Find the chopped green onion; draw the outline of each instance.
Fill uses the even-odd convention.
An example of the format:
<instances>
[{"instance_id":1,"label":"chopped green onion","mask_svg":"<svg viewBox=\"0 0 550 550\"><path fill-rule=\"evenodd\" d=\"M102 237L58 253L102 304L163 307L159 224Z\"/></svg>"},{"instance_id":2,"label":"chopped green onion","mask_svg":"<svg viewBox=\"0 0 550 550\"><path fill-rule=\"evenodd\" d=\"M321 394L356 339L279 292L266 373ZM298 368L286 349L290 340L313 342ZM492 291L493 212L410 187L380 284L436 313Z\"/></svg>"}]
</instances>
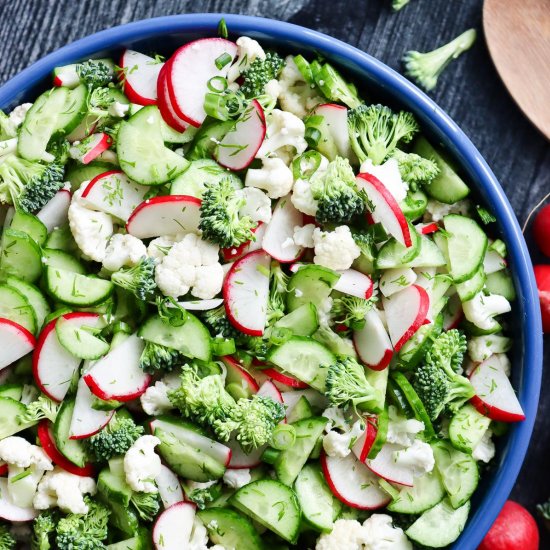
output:
<instances>
[{"instance_id":1,"label":"chopped green onion","mask_svg":"<svg viewBox=\"0 0 550 550\"><path fill-rule=\"evenodd\" d=\"M207 82L207 86L210 92L217 93L223 93L227 89L228 85L227 81L224 77L218 76L214 76ZM215 84L219 83L219 87Z\"/></svg>"},{"instance_id":2,"label":"chopped green onion","mask_svg":"<svg viewBox=\"0 0 550 550\"><path fill-rule=\"evenodd\" d=\"M226 23L224 18L222 18L219 23L218 26L218 35L223 38L227 39L228 37L228 31Z\"/></svg>"},{"instance_id":3,"label":"chopped green onion","mask_svg":"<svg viewBox=\"0 0 550 550\"><path fill-rule=\"evenodd\" d=\"M229 114L226 102L226 96L216 93L208 93L205 95L204 108L207 115L221 121L227 121L229 118Z\"/></svg>"},{"instance_id":4,"label":"chopped green onion","mask_svg":"<svg viewBox=\"0 0 550 550\"><path fill-rule=\"evenodd\" d=\"M281 345L290 339L294 335L291 329L284 327L279 327L273 326L269 332L269 342L274 345Z\"/></svg>"},{"instance_id":5,"label":"chopped green onion","mask_svg":"<svg viewBox=\"0 0 550 550\"><path fill-rule=\"evenodd\" d=\"M278 450L270 447L267 447L262 454L261 459L264 462L268 464L275 464L278 458L281 453L282 452Z\"/></svg>"},{"instance_id":6,"label":"chopped green onion","mask_svg":"<svg viewBox=\"0 0 550 550\"><path fill-rule=\"evenodd\" d=\"M218 356L222 356L231 355L236 352L236 347L234 339L232 338L217 337L212 339L211 343L211 347L213 355Z\"/></svg>"},{"instance_id":7,"label":"chopped green onion","mask_svg":"<svg viewBox=\"0 0 550 550\"><path fill-rule=\"evenodd\" d=\"M496 221L496 219L488 210L483 207L478 205L476 208L479 217L483 224L486 225L490 223L492 223Z\"/></svg>"},{"instance_id":8,"label":"chopped green onion","mask_svg":"<svg viewBox=\"0 0 550 550\"><path fill-rule=\"evenodd\" d=\"M231 55L226 52L222 53L217 59L216 57L215 63L216 67L220 70L230 63L232 59Z\"/></svg>"},{"instance_id":9,"label":"chopped green onion","mask_svg":"<svg viewBox=\"0 0 550 550\"><path fill-rule=\"evenodd\" d=\"M313 174L317 171L321 163L321 156L319 152L310 150L301 155L293 161L292 166L293 175L294 179L302 179L309 180Z\"/></svg>"},{"instance_id":10,"label":"chopped green onion","mask_svg":"<svg viewBox=\"0 0 550 550\"><path fill-rule=\"evenodd\" d=\"M304 137L309 147L315 148L319 143L321 139L322 135L321 131L319 129L312 127L307 127L305 133Z\"/></svg>"},{"instance_id":11,"label":"chopped green onion","mask_svg":"<svg viewBox=\"0 0 550 550\"><path fill-rule=\"evenodd\" d=\"M270 444L274 449L282 451L286 450L293 446L296 440L296 432L295 428L291 424L287 424L281 423L273 430L270 440Z\"/></svg>"},{"instance_id":12,"label":"chopped green onion","mask_svg":"<svg viewBox=\"0 0 550 550\"><path fill-rule=\"evenodd\" d=\"M314 84L313 72L310 63L301 55L296 55L293 59L299 71L303 77L306 83L310 84Z\"/></svg>"}]
</instances>

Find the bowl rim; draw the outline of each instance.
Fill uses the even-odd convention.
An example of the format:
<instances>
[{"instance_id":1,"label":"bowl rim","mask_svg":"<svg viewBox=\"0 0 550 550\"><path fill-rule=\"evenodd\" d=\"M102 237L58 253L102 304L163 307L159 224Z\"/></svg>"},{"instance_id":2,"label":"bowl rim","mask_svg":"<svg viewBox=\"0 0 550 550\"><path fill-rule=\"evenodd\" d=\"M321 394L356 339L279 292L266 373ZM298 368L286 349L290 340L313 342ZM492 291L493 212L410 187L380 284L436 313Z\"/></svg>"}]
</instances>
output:
<instances>
[{"instance_id":1,"label":"bowl rim","mask_svg":"<svg viewBox=\"0 0 550 550\"><path fill-rule=\"evenodd\" d=\"M142 20L109 28L68 44L43 57L5 83L0 89L0 109L14 103L30 88L40 83L55 67L91 56L98 51L120 47L124 44L168 33L202 32L215 33L220 19L224 18L232 34L248 34L290 43L299 43L312 50L321 51L353 71L359 71L383 88L389 89L390 93L422 119L422 126L453 151L483 197L494 209L500 230L507 243L516 285L519 289L516 305L522 315L520 320L523 330L522 374L519 383L519 398L526 415L526 420L513 426L507 444L507 451L502 464L492 475L492 479L477 508L453 548L475 549L491 526L512 489L525 457L534 424L540 390L542 367L542 332L538 294L528 250L517 220L510 204L495 176L475 146L452 119L427 95L401 75L380 61L355 47L322 33L290 23L252 16L221 13L202 13L167 16Z\"/></svg>"}]
</instances>

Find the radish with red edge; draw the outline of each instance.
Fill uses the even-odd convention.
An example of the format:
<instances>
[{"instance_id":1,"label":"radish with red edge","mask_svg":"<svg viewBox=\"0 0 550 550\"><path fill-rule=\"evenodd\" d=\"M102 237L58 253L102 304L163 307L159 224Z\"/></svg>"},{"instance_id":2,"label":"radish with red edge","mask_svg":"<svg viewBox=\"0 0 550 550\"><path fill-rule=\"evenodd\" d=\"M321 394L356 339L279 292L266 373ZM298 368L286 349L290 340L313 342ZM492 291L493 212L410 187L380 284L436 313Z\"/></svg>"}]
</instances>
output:
<instances>
[{"instance_id":1,"label":"radish with red edge","mask_svg":"<svg viewBox=\"0 0 550 550\"><path fill-rule=\"evenodd\" d=\"M323 104L315 107L314 114L323 116L328 127L329 132L333 139L340 156L351 159L355 158L350 142L347 117L348 113L348 109L342 105L332 104Z\"/></svg>"},{"instance_id":2,"label":"radish with red edge","mask_svg":"<svg viewBox=\"0 0 550 550\"><path fill-rule=\"evenodd\" d=\"M228 318L233 326L245 334L252 336L261 336L265 328L267 317L267 310L269 294L269 281L271 257L261 249L250 253L234 263L225 279L223 287L224 304Z\"/></svg>"},{"instance_id":3,"label":"radish with red edge","mask_svg":"<svg viewBox=\"0 0 550 550\"><path fill-rule=\"evenodd\" d=\"M361 463L365 463L371 450L376 438L377 434L377 429L372 421L366 421L366 429L363 433L357 440L353 446L352 451Z\"/></svg>"},{"instance_id":4,"label":"radish with red edge","mask_svg":"<svg viewBox=\"0 0 550 550\"><path fill-rule=\"evenodd\" d=\"M363 328L353 332L353 341L355 349L361 361L371 369L379 371L383 370L390 364L393 354L393 350L391 342L380 316L376 308L371 308L365 316L365 324Z\"/></svg>"},{"instance_id":5,"label":"radish with red edge","mask_svg":"<svg viewBox=\"0 0 550 550\"><path fill-rule=\"evenodd\" d=\"M226 444L232 450L231 459L228 466L228 469L251 469L260 466L262 462L261 457L266 447L265 445L254 449L248 454L243 451L241 446L235 438L235 436L231 436L230 440Z\"/></svg>"},{"instance_id":6,"label":"radish with red edge","mask_svg":"<svg viewBox=\"0 0 550 550\"><path fill-rule=\"evenodd\" d=\"M410 466L406 466L399 464L396 460L396 453L404 450L404 446L386 442L382 447L374 459L367 459L365 462L366 466L376 475L392 483L395 483L403 486L412 487L414 483L413 470Z\"/></svg>"},{"instance_id":7,"label":"radish with red edge","mask_svg":"<svg viewBox=\"0 0 550 550\"><path fill-rule=\"evenodd\" d=\"M433 222L429 223L420 223L415 225L416 230L421 234L425 235L434 233L438 231L439 227L436 222Z\"/></svg>"},{"instance_id":8,"label":"radish with red edge","mask_svg":"<svg viewBox=\"0 0 550 550\"><path fill-rule=\"evenodd\" d=\"M204 107L205 96L210 90L210 83L213 78L226 78L230 66L237 53L237 47L235 43L222 38L203 38L188 43L176 50L170 59L165 77L172 105L177 115L195 127L199 127L207 116ZM217 63L223 57L227 57L227 63L223 64Z\"/></svg>"},{"instance_id":9,"label":"radish with red edge","mask_svg":"<svg viewBox=\"0 0 550 550\"><path fill-rule=\"evenodd\" d=\"M543 333L550 333L550 265L534 265L534 272L539 294L539 298L541 310Z\"/></svg>"},{"instance_id":10,"label":"radish with red edge","mask_svg":"<svg viewBox=\"0 0 550 550\"><path fill-rule=\"evenodd\" d=\"M280 198L273 211L272 217L266 228L262 244L262 248L273 258L282 263L286 263L295 262L302 254L304 250L303 247L296 245L293 240L294 228L298 226L304 226L303 214L296 209L292 203L289 195Z\"/></svg>"},{"instance_id":11,"label":"radish with red edge","mask_svg":"<svg viewBox=\"0 0 550 550\"><path fill-rule=\"evenodd\" d=\"M95 209L109 214L118 218L126 222L138 205L143 202L145 197L149 190L148 187L136 183L131 180L121 170L112 170L99 175L91 180L82 193L81 197L84 201Z\"/></svg>"},{"instance_id":12,"label":"radish with red edge","mask_svg":"<svg viewBox=\"0 0 550 550\"><path fill-rule=\"evenodd\" d=\"M123 84L123 89L125 94L131 102L141 105L152 105L156 103L157 97L157 81L159 73L164 64L155 59L136 51L127 49L122 55L120 61L120 66L122 70L119 73L119 78Z\"/></svg>"},{"instance_id":13,"label":"radish with red edge","mask_svg":"<svg viewBox=\"0 0 550 550\"><path fill-rule=\"evenodd\" d=\"M75 143L70 149L70 154L72 158L86 165L94 160L111 146L112 140L108 134L100 132L88 136L77 145Z\"/></svg>"},{"instance_id":14,"label":"radish with red edge","mask_svg":"<svg viewBox=\"0 0 550 550\"><path fill-rule=\"evenodd\" d=\"M471 402L476 408L481 413L496 421L509 422L515 422L525 420L525 415L512 386L509 379L504 371L498 356L493 355L476 367L470 375L470 381L476 393Z\"/></svg>"},{"instance_id":15,"label":"radish with red edge","mask_svg":"<svg viewBox=\"0 0 550 550\"><path fill-rule=\"evenodd\" d=\"M550 257L550 205L547 205L540 209L535 218L533 225L533 233L536 244L544 255Z\"/></svg>"},{"instance_id":16,"label":"radish with red edge","mask_svg":"<svg viewBox=\"0 0 550 550\"><path fill-rule=\"evenodd\" d=\"M411 285L388 298L384 297L383 303L390 339L396 352L409 340L422 325L430 322L427 318L429 312L430 300L428 295L425 289L417 285Z\"/></svg>"},{"instance_id":17,"label":"radish with red edge","mask_svg":"<svg viewBox=\"0 0 550 550\"><path fill-rule=\"evenodd\" d=\"M260 387L257 393L258 396L265 397L269 397L275 401L279 403L283 404L283 399L281 393L273 383L271 380L265 380Z\"/></svg>"},{"instance_id":18,"label":"radish with red edge","mask_svg":"<svg viewBox=\"0 0 550 550\"><path fill-rule=\"evenodd\" d=\"M145 346L144 341L134 334L128 337L106 355L97 361L83 377L93 394L103 400L131 401L143 394L149 385L152 377L140 368L140 358Z\"/></svg>"},{"instance_id":19,"label":"radish with red edge","mask_svg":"<svg viewBox=\"0 0 550 550\"><path fill-rule=\"evenodd\" d=\"M359 188L364 190L370 202L374 208L370 215L372 219L375 223L381 223L385 230L399 242L407 248L412 246L412 241L408 224L406 218L394 197L378 178L369 173L360 173L356 179Z\"/></svg>"},{"instance_id":20,"label":"radish with red edge","mask_svg":"<svg viewBox=\"0 0 550 550\"><path fill-rule=\"evenodd\" d=\"M32 521L34 519L39 515L40 511L33 508L26 508L20 507L14 504L9 497L8 490L8 482L7 478L0 478L0 518L6 521L17 523Z\"/></svg>"},{"instance_id":21,"label":"radish with red edge","mask_svg":"<svg viewBox=\"0 0 550 550\"><path fill-rule=\"evenodd\" d=\"M8 471L8 464L6 463L1 463L0 466L0 476L4 476L7 475Z\"/></svg>"},{"instance_id":22,"label":"radish with red edge","mask_svg":"<svg viewBox=\"0 0 550 550\"><path fill-rule=\"evenodd\" d=\"M278 389L278 384L283 385L283 391L291 389L291 388L304 389L309 387L307 383L301 381L287 374L282 373L274 368L269 368L261 370L263 374L264 374L273 380L273 382Z\"/></svg>"},{"instance_id":23,"label":"radish with red edge","mask_svg":"<svg viewBox=\"0 0 550 550\"><path fill-rule=\"evenodd\" d=\"M161 470L159 474L155 479L159 494L164 507L167 508L176 503L184 501L184 495L178 476L163 464L161 466Z\"/></svg>"},{"instance_id":24,"label":"radish with red edge","mask_svg":"<svg viewBox=\"0 0 550 550\"><path fill-rule=\"evenodd\" d=\"M266 132L266 123L263 109L257 100L253 100L236 122L234 127L225 135L215 149L215 157L219 164L233 171L239 171L247 168L254 159L264 139Z\"/></svg>"},{"instance_id":25,"label":"radish with red edge","mask_svg":"<svg viewBox=\"0 0 550 550\"><path fill-rule=\"evenodd\" d=\"M72 474L84 477L92 477L95 471L92 464L88 464L84 467L78 467L62 455L55 444L51 429L51 422L47 419L43 419L38 425L37 432L40 443L44 451L53 463Z\"/></svg>"},{"instance_id":26,"label":"radish with red edge","mask_svg":"<svg viewBox=\"0 0 550 550\"><path fill-rule=\"evenodd\" d=\"M226 384L237 384L249 397L257 393L259 388L258 384L252 375L245 369L231 356L225 356L221 358L227 370L226 379Z\"/></svg>"},{"instance_id":27,"label":"radish with red edge","mask_svg":"<svg viewBox=\"0 0 550 550\"><path fill-rule=\"evenodd\" d=\"M386 506L391 499L386 492L380 488L378 482L379 478L357 459L353 452L344 457L331 457L322 452L320 460L325 478L333 494L343 503L353 508L373 510Z\"/></svg>"},{"instance_id":28,"label":"radish with red edge","mask_svg":"<svg viewBox=\"0 0 550 550\"><path fill-rule=\"evenodd\" d=\"M137 206L130 216L126 225L126 231L136 237L142 239L185 233L198 232L200 217L200 206L201 202L199 198L183 195L158 196L146 200Z\"/></svg>"},{"instance_id":29,"label":"radish with red edge","mask_svg":"<svg viewBox=\"0 0 550 550\"><path fill-rule=\"evenodd\" d=\"M189 125L188 123L177 115L172 105L166 82L166 73L168 69L168 62L162 68L159 74L157 84L157 103L163 119L168 125L177 131L183 133Z\"/></svg>"},{"instance_id":30,"label":"radish with red edge","mask_svg":"<svg viewBox=\"0 0 550 550\"><path fill-rule=\"evenodd\" d=\"M35 348L36 342L35 338L28 330L17 323L4 318L0 318L0 348L2 352L0 359L0 370L3 369L29 353Z\"/></svg>"},{"instance_id":31,"label":"radish with red edge","mask_svg":"<svg viewBox=\"0 0 550 550\"><path fill-rule=\"evenodd\" d=\"M341 292L348 295L357 297L359 298L368 299L372 296L373 290L373 283L370 277L360 272L353 269L346 269L348 270L338 271L340 277L334 286L334 290Z\"/></svg>"},{"instance_id":32,"label":"radish with red edge","mask_svg":"<svg viewBox=\"0 0 550 550\"><path fill-rule=\"evenodd\" d=\"M186 502L177 502L163 511L157 518L153 527L152 537L156 550L181 550L189 547L189 542L192 534L195 517L196 507L194 503Z\"/></svg>"},{"instance_id":33,"label":"radish with red edge","mask_svg":"<svg viewBox=\"0 0 550 550\"><path fill-rule=\"evenodd\" d=\"M73 412L69 432L69 439L83 439L88 438L102 430L110 421L114 414L114 411L104 411L93 409L94 397L83 378L81 378L78 383Z\"/></svg>"},{"instance_id":34,"label":"radish with red edge","mask_svg":"<svg viewBox=\"0 0 550 550\"><path fill-rule=\"evenodd\" d=\"M263 222L259 222L257 226L252 229L255 239L246 242L236 247L222 248L220 251L225 261L232 261L240 259L241 257L250 252L261 249L267 225Z\"/></svg>"},{"instance_id":35,"label":"radish with red edge","mask_svg":"<svg viewBox=\"0 0 550 550\"><path fill-rule=\"evenodd\" d=\"M71 194L69 190L65 189L62 189L56 193L36 215L46 227L49 233L55 229L64 225L68 222L68 211L71 200Z\"/></svg>"}]
</instances>

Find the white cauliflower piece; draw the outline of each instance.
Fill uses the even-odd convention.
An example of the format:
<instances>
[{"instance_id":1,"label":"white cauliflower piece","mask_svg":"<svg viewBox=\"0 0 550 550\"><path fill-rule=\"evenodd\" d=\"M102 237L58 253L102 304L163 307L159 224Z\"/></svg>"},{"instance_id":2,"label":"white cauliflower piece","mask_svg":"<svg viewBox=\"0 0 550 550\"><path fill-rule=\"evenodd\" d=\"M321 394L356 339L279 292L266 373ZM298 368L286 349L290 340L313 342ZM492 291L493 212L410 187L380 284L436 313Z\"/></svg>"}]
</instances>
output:
<instances>
[{"instance_id":1,"label":"white cauliflower piece","mask_svg":"<svg viewBox=\"0 0 550 550\"><path fill-rule=\"evenodd\" d=\"M424 221L430 221L437 222L442 220L447 215L453 213L464 215L468 215L471 204L469 200L465 199L449 205L435 200L436 199L429 199L427 205L424 217Z\"/></svg>"},{"instance_id":2,"label":"white cauliflower piece","mask_svg":"<svg viewBox=\"0 0 550 550\"><path fill-rule=\"evenodd\" d=\"M314 224L307 224L304 226L298 226L294 227L293 240L297 246L301 246L305 248L314 248L314 243L313 234L316 227Z\"/></svg>"},{"instance_id":3,"label":"white cauliflower piece","mask_svg":"<svg viewBox=\"0 0 550 550\"><path fill-rule=\"evenodd\" d=\"M315 216L318 208L318 201L313 198L313 194L311 188L311 179L324 177L327 171L329 164L329 160L320 154L320 162L316 168L313 159L301 159L300 164L300 170L301 174L309 174L310 179L298 178L295 182L293 188L293 192L291 196L291 201L297 210L311 216Z\"/></svg>"},{"instance_id":4,"label":"white cauliflower piece","mask_svg":"<svg viewBox=\"0 0 550 550\"><path fill-rule=\"evenodd\" d=\"M184 546L186 550L209 550L207 545L209 540L206 528L202 522L198 517L194 517L192 530L190 536L189 542Z\"/></svg>"},{"instance_id":5,"label":"white cauliflower piece","mask_svg":"<svg viewBox=\"0 0 550 550\"><path fill-rule=\"evenodd\" d=\"M415 477L420 476L433 470L435 463L433 451L430 445L420 440L416 439L412 445L402 450L396 451L394 454L394 459L395 463L401 466L406 467L411 469Z\"/></svg>"},{"instance_id":6,"label":"white cauliflower piece","mask_svg":"<svg viewBox=\"0 0 550 550\"><path fill-rule=\"evenodd\" d=\"M386 188L393 196L397 202L401 202L406 198L408 190L408 184L402 180L397 159L391 158L382 164L378 165L374 165L371 159L367 159L360 165L360 173L368 173L376 177Z\"/></svg>"},{"instance_id":7,"label":"white cauliflower piece","mask_svg":"<svg viewBox=\"0 0 550 550\"><path fill-rule=\"evenodd\" d=\"M493 294L486 295L480 291L474 298L462 304L464 314L466 319L481 329L486 330L492 330L496 325L495 316L501 314L511 311L511 306L509 301L502 296Z\"/></svg>"},{"instance_id":8,"label":"white cauliflower piece","mask_svg":"<svg viewBox=\"0 0 550 550\"><path fill-rule=\"evenodd\" d=\"M473 450L472 457L477 461L481 461L486 463L490 462L493 458L495 454L495 447L494 443L492 439L492 430L488 429L484 434L480 442L476 446Z\"/></svg>"},{"instance_id":9,"label":"white cauliflower piece","mask_svg":"<svg viewBox=\"0 0 550 550\"><path fill-rule=\"evenodd\" d=\"M329 407L323 411L322 416L328 419L329 421L325 427L325 431L327 432L334 428L338 428L344 430L348 428L348 422L345 413L343 409L339 407Z\"/></svg>"},{"instance_id":10,"label":"white cauliflower piece","mask_svg":"<svg viewBox=\"0 0 550 550\"><path fill-rule=\"evenodd\" d=\"M495 353L504 353L508 351L512 344L512 340L506 337L497 335L482 335L484 336L471 337L468 342L468 352L472 361L477 362L481 362L487 359Z\"/></svg>"},{"instance_id":11,"label":"white cauliflower piece","mask_svg":"<svg viewBox=\"0 0 550 550\"><path fill-rule=\"evenodd\" d=\"M225 484L229 487L234 489L238 489L248 484L251 480L250 469L227 469L223 476L223 480Z\"/></svg>"},{"instance_id":12,"label":"white cauliflower piece","mask_svg":"<svg viewBox=\"0 0 550 550\"><path fill-rule=\"evenodd\" d=\"M152 435L144 435L137 439L124 456L124 469L126 481L131 488L136 492L155 493L158 491L154 481L161 472L161 462L160 458L155 452L155 447L161 443L160 439Z\"/></svg>"},{"instance_id":13,"label":"white cauliflower piece","mask_svg":"<svg viewBox=\"0 0 550 550\"><path fill-rule=\"evenodd\" d=\"M147 255L153 259L161 261L165 257L176 242L178 242L184 238L184 235L179 235L175 236L162 236L151 240L147 248Z\"/></svg>"},{"instance_id":14,"label":"white cauliflower piece","mask_svg":"<svg viewBox=\"0 0 550 550\"><path fill-rule=\"evenodd\" d=\"M345 270L350 268L353 262L360 254L360 250L353 238L349 226L343 225L338 227L333 231L323 231L317 227L313 234L315 256L314 257L314 263L335 270Z\"/></svg>"},{"instance_id":15,"label":"white cauliflower piece","mask_svg":"<svg viewBox=\"0 0 550 550\"><path fill-rule=\"evenodd\" d=\"M314 550L363 550L364 528L357 520L345 519L340 519L334 522L331 533L323 533L318 539Z\"/></svg>"},{"instance_id":16,"label":"white cauliflower piece","mask_svg":"<svg viewBox=\"0 0 550 550\"><path fill-rule=\"evenodd\" d=\"M271 158L262 158L262 168L255 169L251 168L247 172L245 180L246 187L262 189L266 191L269 197L273 199L282 197L286 195L292 190L293 182L293 177L292 170L288 168L284 161L276 157Z\"/></svg>"},{"instance_id":17,"label":"white cauliflower piece","mask_svg":"<svg viewBox=\"0 0 550 550\"><path fill-rule=\"evenodd\" d=\"M42 510L58 506L63 512L78 514L86 514L89 510L83 498L85 494L95 495L96 491L96 483L94 479L90 477L85 477L72 474L56 466L53 471L46 473L38 485L38 489L33 502L35 509Z\"/></svg>"},{"instance_id":18,"label":"white cauliflower piece","mask_svg":"<svg viewBox=\"0 0 550 550\"><path fill-rule=\"evenodd\" d=\"M236 193L244 198L245 203L239 210L239 216L248 216L255 222L261 222L268 223L271 219L272 216L271 201L268 195L259 189L258 186L252 186L236 192Z\"/></svg>"},{"instance_id":19,"label":"white cauliflower piece","mask_svg":"<svg viewBox=\"0 0 550 550\"><path fill-rule=\"evenodd\" d=\"M117 271L123 267L131 267L136 265L141 259L147 255L147 249L141 240L129 234L114 234L111 238L105 252L105 256L103 262L103 266L110 271Z\"/></svg>"},{"instance_id":20,"label":"white cauliflower piece","mask_svg":"<svg viewBox=\"0 0 550 550\"><path fill-rule=\"evenodd\" d=\"M168 391L179 388L180 382L179 377L179 373L173 372L159 380L153 385L149 386L146 390L140 397L141 406L146 414L152 416L163 414L175 408L168 397Z\"/></svg>"},{"instance_id":21,"label":"white cauliflower piece","mask_svg":"<svg viewBox=\"0 0 550 550\"><path fill-rule=\"evenodd\" d=\"M125 104L117 101L114 101L108 108L108 113L112 116L117 118L121 118L125 117L129 110L130 106L129 104Z\"/></svg>"},{"instance_id":22,"label":"white cauliflower piece","mask_svg":"<svg viewBox=\"0 0 550 550\"><path fill-rule=\"evenodd\" d=\"M282 87L277 79L272 79L266 83L264 90L265 94L273 99L273 101L277 101L278 98L282 90Z\"/></svg>"},{"instance_id":23,"label":"white cauliflower piece","mask_svg":"<svg viewBox=\"0 0 550 550\"><path fill-rule=\"evenodd\" d=\"M412 550L413 546L401 528L392 527L392 517L385 514L372 514L363 524L362 529L364 550Z\"/></svg>"},{"instance_id":24,"label":"white cauliflower piece","mask_svg":"<svg viewBox=\"0 0 550 550\"><path fill-rule=\"evenodd\" d=\"M97 262L101 262L105 259L106 251L110 237L113 235L114 230L112 217L106 213L95 211L89 208L81 198L81 194L89 182L84 182L81 186L74 194L68 210L69 227L77 245L85 256L90 259Z\"/></svg>"},{"instance_id":25,"label":"white cauliflower piece","mask_svg":"<svg viewBox=\"0 0 550 550\"><path fill-rule=\"evenodd\" d=\"M232 85L241 75L245 71L246 71L257 58L263 60L266 58L266 54L260 44L255 39L244 36L238 38L236 42L237 46L237 58L229 69L227 77L227 82Z\"/></svg>"},{"instance_id":26,"label":"white cauliflower piece","mask_svg":"<svg viewBox=\"0 0 550 550\"><path fill-rule=\"evenodd\" d=\"M23 122L25 118L27 113L33 104L31 103L23 103L12 110L9 115L9 120L12 125L16 128L20 126Z\"/></svg>"},{"instance_id":27,"label":"white cauliflower piece","mask_svg":"<svg viewBox=\"0 0 550 550\"><path fill-rule=\"evenodd\" d=\"M194 296L201 299L210 299L216 296L221 290L224 277L224 272L221 263L217 262L213 264L200 266L196 268L196 278L191 293Z\"/></svg>"},{"instance_id":28,"label":"white cauliflower piece","mask_svg":"<svg viewBox=\"0 0 550 550\"><path fill-rule=\"evenodd\" d=\"M415 419L407 419L406 417L399 415L396 408L390 405L388 409L389 416L388 429L386 439L387 442L406 446L410 446L413 442L415 438L415 435L424 430L424 423Z\"/></svg>"},{"instance_id":29,"label":"white cauliflower piece","mask_svg":"<svg viewBox=\"0 0 550 550\"><path fill-rule=\"evenodd\" d=\"M333 457L344 457L350 454L351 448L357 439L361 436L365 429L362 421L358 420L352 426L351 430L341 433L335 430L331 430L323 437L323 447L327 455Z\"/></svg>"}]
</instances>

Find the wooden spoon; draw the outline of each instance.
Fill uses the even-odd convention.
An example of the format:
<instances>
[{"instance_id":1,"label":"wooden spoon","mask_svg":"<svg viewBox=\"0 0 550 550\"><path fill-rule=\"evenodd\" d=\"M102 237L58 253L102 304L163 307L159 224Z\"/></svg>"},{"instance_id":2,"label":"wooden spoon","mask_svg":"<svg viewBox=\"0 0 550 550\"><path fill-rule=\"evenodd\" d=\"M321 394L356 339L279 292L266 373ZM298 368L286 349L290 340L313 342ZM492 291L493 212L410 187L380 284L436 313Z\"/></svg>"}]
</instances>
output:
<instances>
[{"instance_id":1,"label":"wooden spoon","mask_svg":"<svg viewBox=\"0 0 550 550\"><path fill-rule=\"evenodd\" d=\"M499 73L510 93L523 112L542 133L550 140L550 0L484 0L483 21L485 35L490 54Z\"/></svg>"}]
</instances>

